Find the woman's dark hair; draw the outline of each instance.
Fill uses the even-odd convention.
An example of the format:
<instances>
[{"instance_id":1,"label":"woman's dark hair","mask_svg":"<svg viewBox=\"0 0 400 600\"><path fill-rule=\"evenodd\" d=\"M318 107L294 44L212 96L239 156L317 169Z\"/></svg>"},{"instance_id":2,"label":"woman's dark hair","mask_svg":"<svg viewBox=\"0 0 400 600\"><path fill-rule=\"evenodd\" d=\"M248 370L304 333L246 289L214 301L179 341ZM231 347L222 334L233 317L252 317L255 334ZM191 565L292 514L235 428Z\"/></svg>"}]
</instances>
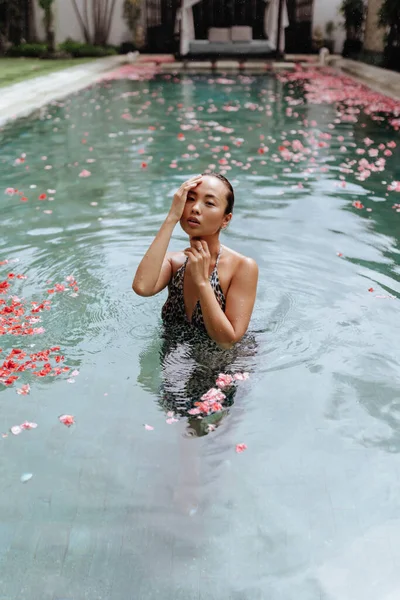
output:
<instances>
[{"instance_id":1,"label":"woman's dark hair","mask_svg":"<svg viewBox=\"0 0 400 600\"><path fill-rule=\"evenodd\" d=\"M232 186L228 179L221 174L216 172L210 172L208 173L202 173L202 175L206 176L212 176L217 178L223 182L227 188L227 206L225 210L225 214L233 213L234 201L234 191Z\"/></svg>"}]
</instances>

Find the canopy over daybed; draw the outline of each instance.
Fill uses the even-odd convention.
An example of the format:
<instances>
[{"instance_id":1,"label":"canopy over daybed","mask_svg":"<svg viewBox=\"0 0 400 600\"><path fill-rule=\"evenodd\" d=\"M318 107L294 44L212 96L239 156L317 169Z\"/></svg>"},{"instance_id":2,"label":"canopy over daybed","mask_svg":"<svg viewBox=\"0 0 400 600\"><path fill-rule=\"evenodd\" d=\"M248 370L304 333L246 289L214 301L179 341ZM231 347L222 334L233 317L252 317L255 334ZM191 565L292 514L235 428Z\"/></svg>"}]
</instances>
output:
<instances>
[{"instance_id":1,"label":"canopy over daybed","mask_svg":"<svg viewBox=\"0 0 400 600\"><path fill-rule=\"evenodd\" d=\"M283 53L285 42L285 29L289 24L286 2L286 0L264 0L265 4L264 15L264 34L268 41L265 47L268 47L271 52L277 49L279 13L279 6L281 2L281 19L279 51ZM190 53L191 49L196 46L195 41L195 26L193 12L193 7L203 0L182 0L181 8L177 12L175 29L180 35L180 53L183 57ZM237 45L227 44L218 46L218 54L224 54L224 49L229 53L237 53L246 54L246 46L242 44L239 49ZM206 49L209 45L202 40L197 46ZM252 52L251 44L247 47L248 53ZM237 51L232 52L233 48Z\"/></svg>"}]
</instances>

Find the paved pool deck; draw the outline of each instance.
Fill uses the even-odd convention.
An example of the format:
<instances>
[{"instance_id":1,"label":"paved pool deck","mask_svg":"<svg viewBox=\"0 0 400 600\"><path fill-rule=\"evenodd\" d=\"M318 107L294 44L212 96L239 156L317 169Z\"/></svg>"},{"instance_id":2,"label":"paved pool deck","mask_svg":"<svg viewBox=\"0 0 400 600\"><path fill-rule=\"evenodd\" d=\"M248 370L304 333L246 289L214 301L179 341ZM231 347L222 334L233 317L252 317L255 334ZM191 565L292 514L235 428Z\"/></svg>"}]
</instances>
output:
<instances>
[{"instance_id":1,"label":"paved pool deck","mask_svg":"<svg viewBox=\"0 0 400 600\"><path fill-rule=\"evenodd\" d=\"M136 53L131 56L117 56L109 57L11 85L2 89L0 97L0 127L18 118L28 116L49 103L67 96L99 81L109 72L115 71L121 66L134 62L141 69L157 72L183 72L191 74L215 71L219 72L257 74L274 71L293 69L297 63L305 67L318 67L318 55L286 55L285 61L255 60L240 61L234 60L198 61L191 60L175 61L173 55L147 55ZM400 74L363 63L346 59L336 55L329 57L328 64L341 72L345 73L374 90L400 101Z\"/></svg>"},{"instance_id":2,"label":"paved pool deck","mask_svg":"<svg viewBox=\"0 0 400 600\"><path fill-rule=\"evenodd\" d=\"M49 74L24 81L2 88L0 95L0 127L17 118L26 117L49 103L64 97L88 86L101 79L105 72L117 68L126 62L126 56L113 56L82 64Z\"/></svg>"}]
</instances>

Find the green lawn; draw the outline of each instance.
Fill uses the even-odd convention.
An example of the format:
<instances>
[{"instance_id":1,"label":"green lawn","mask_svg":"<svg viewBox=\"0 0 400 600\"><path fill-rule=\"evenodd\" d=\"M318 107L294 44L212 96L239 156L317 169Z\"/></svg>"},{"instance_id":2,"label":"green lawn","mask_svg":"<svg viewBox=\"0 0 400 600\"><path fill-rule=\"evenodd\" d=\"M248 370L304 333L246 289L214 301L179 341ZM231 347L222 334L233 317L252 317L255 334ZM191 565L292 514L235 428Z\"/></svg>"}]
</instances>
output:
<instances>
[{"instance_id":1,"label":"green lawn","mask_svg":"<svg viewBox=\"0 0 400 600\"><path fill-rule=\"evenodd\" d=\"M96 59L89 58L75 59L62 59L48 60L33 58L0 58L0 87L2 87L38 76L45 75L49 73L85 63Z\"/></svg>"}]
</instances>

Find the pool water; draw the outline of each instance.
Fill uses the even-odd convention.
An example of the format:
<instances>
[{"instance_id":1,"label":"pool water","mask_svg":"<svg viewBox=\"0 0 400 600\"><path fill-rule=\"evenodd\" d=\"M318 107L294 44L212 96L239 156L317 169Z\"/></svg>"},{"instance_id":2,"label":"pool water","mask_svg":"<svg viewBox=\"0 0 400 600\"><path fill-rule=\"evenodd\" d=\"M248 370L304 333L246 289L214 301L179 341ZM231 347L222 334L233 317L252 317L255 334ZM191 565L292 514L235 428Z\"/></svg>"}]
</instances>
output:
<instances>
[{"instance_id":1,"label":"pool water","mask_svg":"<svg viewBox=\"0 0 400 600\"><path fill-rule=\"evenodd\" d=\"M16 379L0 384L1 479L0 530L0 595L8 600L155 599L191 600L391 600L399 596L400 470L400 342L399 309L400 285L399 138L393 116L352 103L351 93L342 103L327 93L327 78L305 83L272 76L215 76L157 76L152 80L106 82L50 106L33 118L12 124L0 133L1 234L0 239L1 310L0 363L5 363L13 349L21 349L27 356L12 354ZM154 237L182 180L208 169L220 170L232 181L237 196L234 217L221 242L258 261L260 273L257 301L248 335L232 352L221 351L189 332L181 337L163 333L160 314L167 292L152 298L137 297L130 288L136 267ZM251 374L228 392L224 411L200 420L186 412L213 384L219 372ZM186 248L187 240L178 225L170 249ZM9 429L28 421L38 425L15 435ZM69 427L59 420L60 415L72 415L75 422ZM246 444L247 450L237 454L236 444ZM3 307L13 306L12 317Z\"/></svg>"}]
</instances>

